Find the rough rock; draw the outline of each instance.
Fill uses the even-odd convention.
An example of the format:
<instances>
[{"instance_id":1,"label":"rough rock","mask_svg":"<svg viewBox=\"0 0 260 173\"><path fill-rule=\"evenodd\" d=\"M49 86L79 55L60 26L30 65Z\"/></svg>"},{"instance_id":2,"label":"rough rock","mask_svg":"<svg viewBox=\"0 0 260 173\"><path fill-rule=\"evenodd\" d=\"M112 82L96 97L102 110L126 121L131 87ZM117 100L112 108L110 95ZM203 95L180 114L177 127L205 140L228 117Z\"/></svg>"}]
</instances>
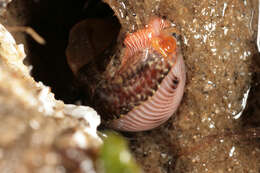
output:
<instances>
[{"instance_id":1,"label":"rough rock","mask_svg":"<svg viewBox=\"0 0 260 173\"><path fill-rule=\"evenodd\" d=\"M29 68L22 63L25 56L22 43L18 46L9 32L5 29L3 25L0 25L0 105L1 103L0 112L0 169L2 173L21 172L19 173L36 172L57 172L61 173L66 172L86 172L86 165L89 171L95 172L95 162L97 150L102 142L96 133L96 128L100 122L100 118L94 110L88 107L72 105L65 105L62 101L56 100L48 87L39 82L37 84L31 76Z\"/></svg>"}]
</instances>

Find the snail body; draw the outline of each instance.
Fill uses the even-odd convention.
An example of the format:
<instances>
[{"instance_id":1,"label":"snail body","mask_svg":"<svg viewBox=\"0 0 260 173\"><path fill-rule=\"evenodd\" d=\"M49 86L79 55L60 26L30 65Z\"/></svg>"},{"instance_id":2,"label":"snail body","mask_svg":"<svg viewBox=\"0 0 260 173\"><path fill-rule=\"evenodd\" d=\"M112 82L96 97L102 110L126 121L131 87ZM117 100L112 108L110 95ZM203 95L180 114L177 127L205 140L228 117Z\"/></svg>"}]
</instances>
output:
<instances>
[{"instance_id":1,"label":"snail body","mask_svg":"<svg viewBox=\"0 0 260 173\"><path fill-rule=\"evenodd\" d=\"M121 63L109 63L105 70L99 78L100 80L96 86L91 87L90 94L93 99L93 103L107 125L115 129L123 131L145 131L156 127L168 120L177 109L181 101L183 95L186 76L185 75L185 67L182 55L176 39L172 34L169 22L160 18L153 18L145 28L127 35L124 41L125 47L119 57Z\"/></svg>"}]
</instances>

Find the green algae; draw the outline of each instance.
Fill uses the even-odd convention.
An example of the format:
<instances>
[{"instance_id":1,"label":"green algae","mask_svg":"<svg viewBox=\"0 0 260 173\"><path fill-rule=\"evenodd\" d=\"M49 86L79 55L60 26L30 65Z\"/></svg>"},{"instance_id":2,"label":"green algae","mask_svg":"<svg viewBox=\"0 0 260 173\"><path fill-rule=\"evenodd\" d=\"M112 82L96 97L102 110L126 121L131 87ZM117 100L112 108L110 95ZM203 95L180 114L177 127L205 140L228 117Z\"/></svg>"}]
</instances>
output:
<instances>
[{"instance_id":1,"label":"green algae","mask_svg":"<svg viewBox=\"0 0 260 173\"><path fill-rule=\"evenodd\" d=\"M110 132L106 132L107 138L104 139L104 143L101 149L100 153L100 157L101 165L103 166L102 170L106 173L139 173L143 172L141 170L132 156L129 150L128 145L125 139L119 135L115 133Z\"/></svg>"}]
</instances>

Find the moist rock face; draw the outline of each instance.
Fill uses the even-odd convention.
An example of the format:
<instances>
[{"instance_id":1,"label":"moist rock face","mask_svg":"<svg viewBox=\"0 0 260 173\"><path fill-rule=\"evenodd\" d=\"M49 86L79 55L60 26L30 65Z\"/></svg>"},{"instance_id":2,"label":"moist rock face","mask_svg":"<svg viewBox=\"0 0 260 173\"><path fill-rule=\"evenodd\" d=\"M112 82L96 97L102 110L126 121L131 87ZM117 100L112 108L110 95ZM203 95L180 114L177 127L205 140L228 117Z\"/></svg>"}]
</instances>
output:
<instances>
[{"instance_id":1,"label":"moist rock face","mask_svg":"<svg viewBox=\"0 0 260 173\"><path fill-rule=\"evenodd\" d=\"M259 127L259 119L256 113L252 117L249 112L258 110L253 108L243 114L249 92L254 92L252 97L256 97L257 90L253 86L257 85L253 79L256 73L257 66L254 59L258 59L255 44L257 20L257 1L228 1L224 0L216 1L182 1L176 0L146 1L138 2L121 0L119 4L115 1L107 1L119 19L123 29L131 33L133 28L139 28L153 15L164 16L175 24L181 35L182 51L187 69L187 83L183 100L178 112L174 115L172 119L159 128L152 131L134 134L131 148L146 172L259 172L260 159L259 142L256 138L259 133L255 127ZM255 121L254 125L249 120L253 117Z\"/></svg>"}]
</instances>

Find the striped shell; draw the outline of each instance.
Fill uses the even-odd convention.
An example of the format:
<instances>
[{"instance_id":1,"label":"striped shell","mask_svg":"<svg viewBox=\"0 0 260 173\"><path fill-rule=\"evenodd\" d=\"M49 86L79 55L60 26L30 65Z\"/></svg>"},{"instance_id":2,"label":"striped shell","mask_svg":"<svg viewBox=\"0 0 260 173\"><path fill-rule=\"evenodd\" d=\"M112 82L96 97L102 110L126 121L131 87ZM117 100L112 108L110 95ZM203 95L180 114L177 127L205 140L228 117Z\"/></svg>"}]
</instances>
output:
<instances>
[{"instance_id":1,"label":"striped shell","mask_svg":"<svg viewBox=\"0 0 260 173\"><path fill-rule=\"evenodd\" d=\"M175 39L167 29L170 26L168 22L160 18L153 18L145 28L127 36L124 42L126 47L121 55L121 64L116 66L110 65L102 76L102 79L96 87L92 95L95 98L94 103L99 112L106 121L107 125L115 129L123 131L145 131L156 127L168 120L177 109L181 101L183 95L185 82L185 68L184 61Z\"/></svg>"}]
</instances>

